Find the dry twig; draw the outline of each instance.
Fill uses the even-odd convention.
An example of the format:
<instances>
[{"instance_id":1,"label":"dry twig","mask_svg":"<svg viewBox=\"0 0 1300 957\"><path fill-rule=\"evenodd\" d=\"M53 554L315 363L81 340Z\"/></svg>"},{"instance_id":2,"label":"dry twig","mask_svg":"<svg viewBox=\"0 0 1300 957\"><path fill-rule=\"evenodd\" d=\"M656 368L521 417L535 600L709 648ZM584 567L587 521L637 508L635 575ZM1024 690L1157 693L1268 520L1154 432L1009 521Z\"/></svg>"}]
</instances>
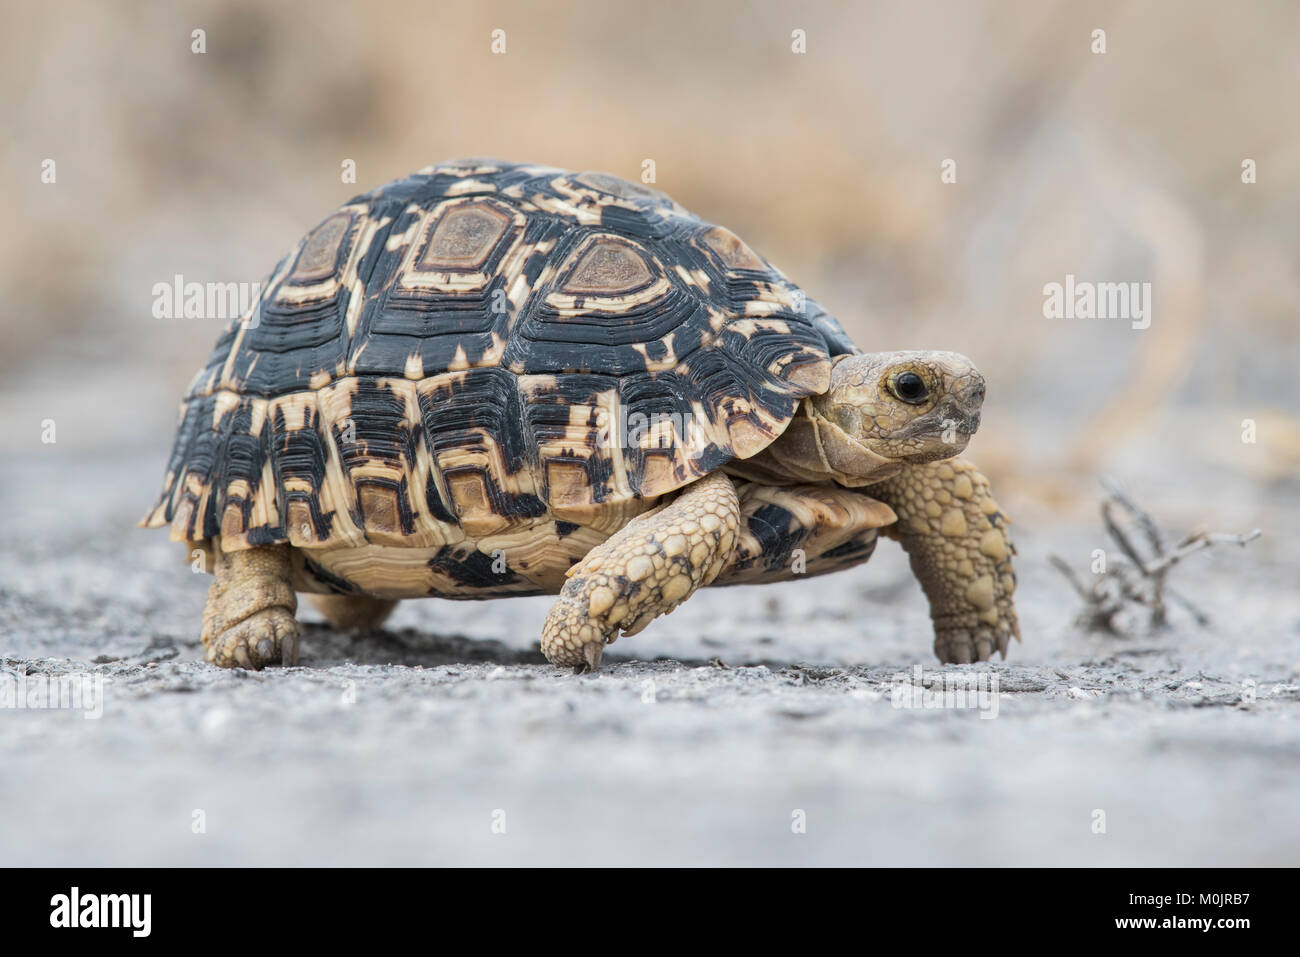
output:
<instances>
[{"instance_id":1,"label":"dry twig","mask_svg":"<svg viewBox=\"0 0 1300 957\"><path fill-rule=\"evenodd\" d=\"M1167 625L1169 601L1182 605L1202 627L1210 622L1209 616L1169 586L1167 579L1170 571L1183 559L1194 553L1219 544L1245 545L1262 534L1258 528L1245 535L1203 532L1188 535L1171 548L1155 520L1111 482L1102 481L1107 494L1101 505L1102 522L1108 534L1126 558L1107 561L1104 571L1096 575L1091 583L1084 581L1060 556L1050 555L1049 560L1066 578L1083 600L1085 606L1078 619L1079 625L1087 630L1123 634L1117 623L1118 616L1131 606L1141 606L1150 610L1149 628L1156 629ZM1141 539L1135 539L1134 530L1141 533ZM1144 540L1145 550L1137 543Z\"/></svg>"}]
</instances>

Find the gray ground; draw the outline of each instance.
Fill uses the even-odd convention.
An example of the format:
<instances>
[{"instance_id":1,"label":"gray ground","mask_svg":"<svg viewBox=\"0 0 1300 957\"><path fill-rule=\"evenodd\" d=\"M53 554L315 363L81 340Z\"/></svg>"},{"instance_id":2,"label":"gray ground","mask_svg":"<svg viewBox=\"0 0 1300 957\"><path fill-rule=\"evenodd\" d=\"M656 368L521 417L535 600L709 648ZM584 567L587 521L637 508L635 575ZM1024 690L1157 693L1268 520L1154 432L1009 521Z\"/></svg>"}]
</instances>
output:
<instances>
[{"instance_id":1,"label":"gray ground","mask_svg":"<svg viewBox=\"0 0 1300 957\"><path fill-rule=\"evenodd\" d=\"M14 389L4 398L12 421L60 420L59 442L26 447L0 465L0 668L34 675L89 671L105 677L103 718L89 721L73 711L0 709L0 861L25 865L76 863L820 863L895 865L997 863L1296 863L1300 856L1300 606L1295 486L1242 485L1205 467L1175 469L1152 442L1128 469L1175 530L1208 513L1232 528L1271 525L1251 548L1198 555L1179 570L1178 585L1216 615L1216 626L1199 630L1183 615L1169 632L1126 640L1086 636L1071 626L1076 601L1044 559L1051 550L1083 563L1099 543L1093 519L1064 521L1023 503L1015 515L1024 641L1005 663L971 667L1000 679L996 720L970 710L897 709L891 680L915 666L934 667L926 606L896 546L886 541L868 567L794 584L707 591L610 651L600 675L576 677L546 665L535 643L548 600L404 603L383 633L356 639L332 633L306 610L303 667L246 674L203 665L196 635L209 577L189 572L181 546L133 527L159 482L170 408L159 402L129 422L95 400L99 382L70 377L79 391L61 408L51 390ZM1213 498L1188 493L1191 473L1222 491ZM806 833L792 832L796 810L805 813ZM1097 809L1105 812L1105 833L1092 832ZM204 811L205 832L194 833L194 811Z\"/></svg>"},{"instance_id":2,"label":"gray ground","mask_svg":"<svg viewBox=\"0 0 1300 957\"><path fill-rule=\"evenodd\" d=\"M159 450L85 456L56 447L6 462L0 476L7 521L0 525L0 665L10 673L94 672L107 679L101 720L70 711L0 710L0 862L8 864L1295 864L1300 857L1300 665L1296 543L1267 536L1245 553L1225 550L1190 560L1179 583L1218 617L1203 631L1186 622L1155 637L1101 640L1070 627L1075 601L1043 559L1049 550L1082 557L1097 543L1090 529L1016 523L1025 640L1005 663L966 667L998 675L997 718L985 721L977 711L894 708L890 681L917 664L933 667L925 604L892 542L867 567L782 586L706 591L644 633L614 645L599 675L577 677L544 664L534 641L548 600L405 603L384 633L353 639L331 632L308 610L302 667L251 674L205 666L196 637L208 577L190 573L178 546L133 526L159 479ZM1105 812L1105 834L1093 833L1094 811ZM204 811L205 833L193 833L194 811ZM792 832L797 811L805 812L806 834Z\"/></svg>"}]
</instances>

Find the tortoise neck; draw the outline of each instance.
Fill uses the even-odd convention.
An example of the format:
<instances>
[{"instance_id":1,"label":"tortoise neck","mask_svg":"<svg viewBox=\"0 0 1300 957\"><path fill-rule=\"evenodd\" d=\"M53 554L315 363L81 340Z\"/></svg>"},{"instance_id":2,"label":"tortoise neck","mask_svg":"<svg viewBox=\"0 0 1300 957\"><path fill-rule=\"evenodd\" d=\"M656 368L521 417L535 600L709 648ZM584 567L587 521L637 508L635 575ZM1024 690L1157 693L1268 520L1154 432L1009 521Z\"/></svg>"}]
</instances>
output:
<instances>
[{"instance_id":1,"label":"tortoise neck","mask_svg":"<svg viewBox=\"0 0 1300 957\"><path fill-rule=\"evenodd\" d=\"M833 483L850 488L870 485L891 477L903 468L903 464L883 458L853 442L836 427L818 415L810 400L805 399L784 433L760 453L746 460L735 460L727 468L735 474L772 484Z\"/></svg>"}]
</instances>

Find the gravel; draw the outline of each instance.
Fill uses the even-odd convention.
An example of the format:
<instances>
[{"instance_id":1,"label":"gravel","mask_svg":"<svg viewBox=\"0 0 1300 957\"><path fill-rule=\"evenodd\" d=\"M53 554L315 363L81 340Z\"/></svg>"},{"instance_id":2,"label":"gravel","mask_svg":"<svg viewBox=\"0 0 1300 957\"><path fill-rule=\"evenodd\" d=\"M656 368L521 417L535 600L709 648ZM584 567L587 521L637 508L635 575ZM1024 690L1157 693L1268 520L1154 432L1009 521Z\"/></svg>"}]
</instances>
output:
<instances>
[{"instance_id":1,"label":"gravel","mask_svg":"<svg viewBox=\"0 0 1300 957\"><path fill-rule=\"evenodd\" d=\"M404 603L382 633L353 636L333 632L306 608L302 666L247 674L204 665L197 635L208 578L191 572L181 547L132 526L154 494L158 450L13 456L0 467L0 489L10 520L0 532L0 669L12 675L102 678L102 716L71 709L0 709L0 850L6 865L392 865L457 864L1164 865L1295 864L1300 857L1300 817L1293 812L1300 779L1300 609L1295 542L1274 536L1248 551L1202 555L1179 571L1178 584L1216 617L1205 629L1175 612L1175 626L1156 635L1103 639L1074 629L1075 598L1045 560L1049 551L1086 556L1096 532L1062 523L1017 525L1023 641L1004 662L944 669L998 685L978 708L900 707L900 683L918 667L935 674L924 599L892 542L867 565L835 576L773 586L708 590L642 634L613 645L599 674L579 676L546 665L535 642L548 599Z\"/></svg>"}]
</instances>

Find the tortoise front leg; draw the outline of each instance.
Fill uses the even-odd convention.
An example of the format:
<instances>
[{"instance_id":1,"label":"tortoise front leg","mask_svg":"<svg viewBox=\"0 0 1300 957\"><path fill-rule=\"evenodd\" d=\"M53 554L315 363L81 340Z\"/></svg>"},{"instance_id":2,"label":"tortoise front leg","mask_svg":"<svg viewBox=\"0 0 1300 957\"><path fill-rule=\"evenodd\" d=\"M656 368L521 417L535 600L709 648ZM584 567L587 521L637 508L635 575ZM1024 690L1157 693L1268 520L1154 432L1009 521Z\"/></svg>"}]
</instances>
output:
<instances>
[{"instance_id":1,"label":"tortoise front leg","mask_svg":"<svg viewBox=\"0 0 1300 957\"><path fill-rule=\"evenodd\" d=\"M934 651L942 662L963 663L988 660L996 649L1005 658L1011 636L1019 640L1019 625L1012 598L1016 583L1010 557L1016 553L1006 530L1007 522L991 495L988 480L970 463L959 458L907 467L895 477L870 487L870 494L889 504L898 515L898 524L886 527L883 533L900 541L930 603L935 632Z\"/></svg>"},{"instance_id":2,"label":"tortoise front leg","mask_svg":"<svg viewBox=\"0 0 1300 957\"><path fill-rule=\"evenodd\" d=\"M297 664L299 628L294 616L298 601L291 585L290 546L278 545L226 552L213 548L216 561L214 576L205 608L202 638L208 661L219 666L258 669L272 663Z\"/></svg>"},{"instance_id":3,"label":"tortoise front leg","mask_svg":"<svg viewBox=\"0 0 1300 957\"><path fill-rule=\"evenodd\" d=\"M657 616L668 613L702 586L709 584L727 564L736 542L739 523L738 494L729 477L717 471L686 487L670 505L636 518L608 540L593 549L568 571L568 579L548 614L541 638L541 649L552 664L596 670L605 644L614 642L620 631L629 636L638 632Z\"/></svg>"}]
</instances>

